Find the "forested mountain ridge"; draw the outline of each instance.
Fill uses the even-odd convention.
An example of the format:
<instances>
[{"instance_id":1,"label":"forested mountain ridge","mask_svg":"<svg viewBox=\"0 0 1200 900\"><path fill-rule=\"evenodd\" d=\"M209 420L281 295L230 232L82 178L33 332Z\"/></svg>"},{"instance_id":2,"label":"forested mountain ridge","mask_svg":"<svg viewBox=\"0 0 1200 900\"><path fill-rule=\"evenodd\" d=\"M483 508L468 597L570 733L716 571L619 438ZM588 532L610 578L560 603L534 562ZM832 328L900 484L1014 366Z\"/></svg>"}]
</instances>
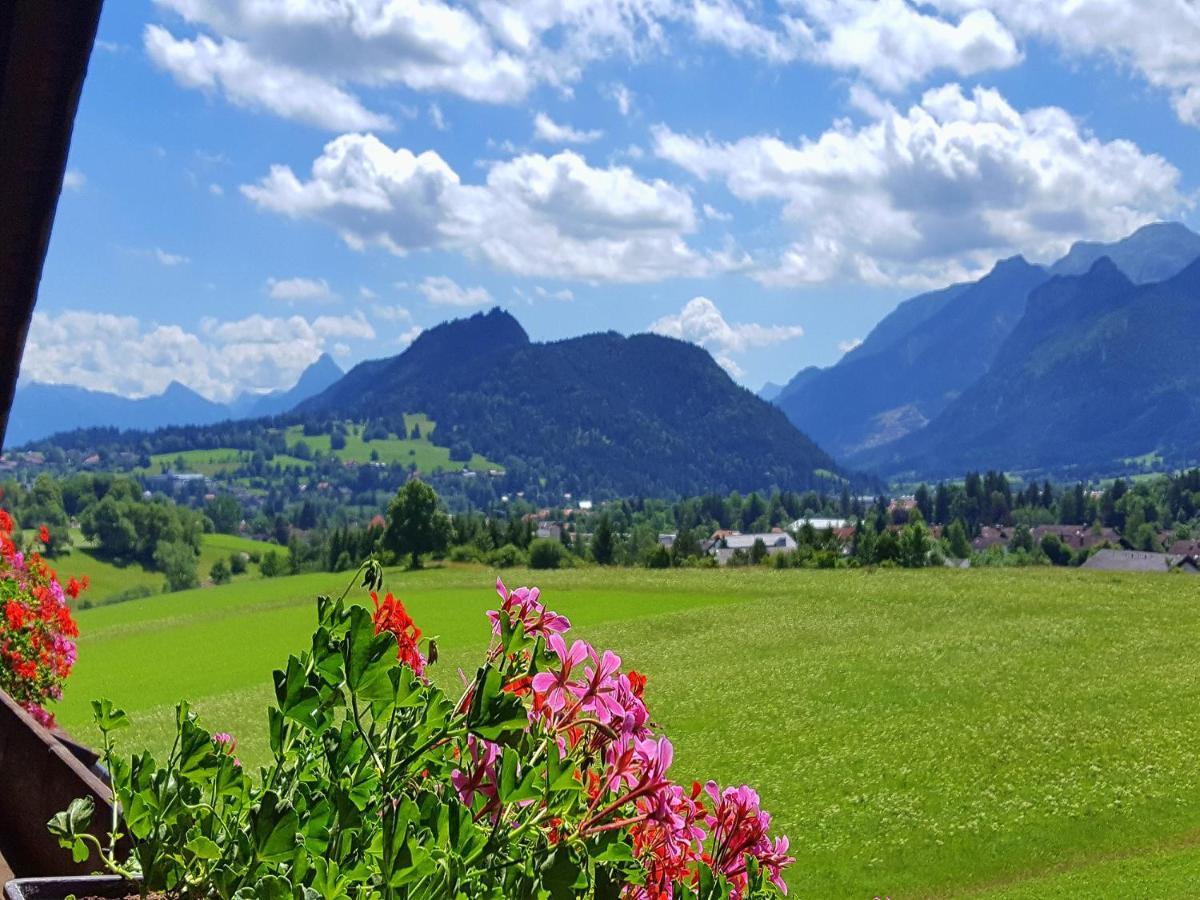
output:
<instances>
[{"instance_id":1,"label":"forested mountain ridge","mask_svg":"<svg viewBox=\"0 0 1200 900\"><path fill-rule=\"evenodd\" d=\"M865 341L830 368L802 368L774 400L795 424L841 460L857 467L882 460L898 460L903 451L887 446L929 426L987 372L998 366L997 353L1025 316L1047 328L1055 325L1055 310L1038 311L1027 299L1053 276L1078 276L1089 272L1098 259L1105 258L1135 286L1171 279L1200 257L1200 237L1179 223L1156 223L1142 227L1122 240L1107 244L1079 241L1065 256L1044 270L1017 257L1003 262L977 282L954 285L904 301L872 330ZM1019 457L1002 465L1037 467L1038 460ZM1084 309L1075 323L1082 328L1097 311Z\"/></svg>"},{"instance_id":2,"label":"forested mountain ridge","mask_svg":"<svg viewBox=\"0 0 1200 900\"><path fill-rule=\"evenodd\" d=\"M985 372L997 349L1021 316L1028 291L1046 279L1045 271L1018 256L998 263L989 274L977 282L958 285L911 299L882 321L859 347L830 369L803 369L774 401L791 420L837 457L843 457L890 441L919 428L938 414L962 391Z\"/></svg>"},{"instance_id":3,"label":"forested mountain ridge","mask_svg":"<svg viewBox=\"0 0 1200 900\"><path fill-rule=\"evenodd\" d=\"M1200 373L1195 364L1196 335L1200 332L1200 259L1166 281L1137 285L1107 257L1102 257L1083 275L1054 277L1030 294L1028 310L997 355L990 371L925 428L888 446L861 454L856 461L890 474L944 475L970 468L1039 469L1067 473L1120 467L1132 459L1153 457L1178 466L1195 459L1200 449Z\"/></svg>"},{"instance_id":4,"label":"forested mountain ridge","mask_svg":"<svg viewBox=\"0 0 1200 900\"><path fill-rule=\"evenodd\" d=\"M792 425L780 410L734 383L706 351L690 343L651 334L623 335L607 332L547 343L533 343L511 314L495 309L427 330L399 357L362 363L326 391L302 403L295 412L300 417L344 416L387 420L420 409L438 423L438 440L464 452L468 449L504 463L509 472L551 481L570 493L602 487L621 495L661 496L702 491L754 490L775 486L795 490L831 484L837 468L831 457Z\"/></svg>"}]
</instances>

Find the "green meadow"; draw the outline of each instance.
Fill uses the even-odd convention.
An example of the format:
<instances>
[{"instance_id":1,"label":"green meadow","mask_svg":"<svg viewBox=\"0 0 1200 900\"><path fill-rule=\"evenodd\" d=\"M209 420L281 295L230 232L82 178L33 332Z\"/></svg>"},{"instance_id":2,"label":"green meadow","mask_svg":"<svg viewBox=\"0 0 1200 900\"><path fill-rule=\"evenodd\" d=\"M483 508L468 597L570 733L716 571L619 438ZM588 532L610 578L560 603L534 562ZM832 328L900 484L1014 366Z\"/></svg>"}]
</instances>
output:
<instances>
[{"instance_id":1,"label":"green meadow","mask_svg":"<svg viewBox=\"0 0 1200 900\"><path fill-rule=\"evenodd\" d=\"M795 897L945 897L1188 896L1200 876L1200 586L1188 577L1140 576L1042 568L917 571L627 570L588 568L568 571L503 573L508 584L537 583L548 605L570 616L576 632L648 675L647 703L676 746L675 775L755 785L798 859L788 879ZM137 727L124 738L162 750L169 740L173 703L187 697L210 728L235 733L246 765L263 760L271 671L308 642L316 594L342 591L345 578L319 573L160 596L80 612L80 657L58 717L70 731L91 739L89 699L106 695L130 712ZM472 671L489 633L484 611L495 604L492 571L452 567L413 573L390 571L388 581L427 635L440 636L435 678L448 687L458 682L457 667Z\"/></svg>"}]
</instances>

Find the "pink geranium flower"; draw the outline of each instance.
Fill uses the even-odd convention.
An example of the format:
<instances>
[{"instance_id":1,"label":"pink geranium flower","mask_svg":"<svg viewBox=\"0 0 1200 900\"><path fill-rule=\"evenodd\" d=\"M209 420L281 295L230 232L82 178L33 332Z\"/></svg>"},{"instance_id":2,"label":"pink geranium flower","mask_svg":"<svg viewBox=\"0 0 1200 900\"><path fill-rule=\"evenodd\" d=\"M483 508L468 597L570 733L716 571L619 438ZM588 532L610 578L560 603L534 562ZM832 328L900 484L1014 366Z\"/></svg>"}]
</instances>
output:
<instances>
[{"instance_id":1,"label":"pink geranium flower","mask_svg":"<svg viewBox=\"0 0 1200 900\"><path fill-rule=\"evenodd\" d=\"M568 650L560 634L551 634L547 640L549 648L560 660L560 670L540 672L535 675L532 682L532 688L542 699L544 706L554 713L560 712L566 705L568 700L576 696L579 685L572 681L572 673L592 652L590 646L582 641L576 640Z\"/></svg>"}]
</instances>

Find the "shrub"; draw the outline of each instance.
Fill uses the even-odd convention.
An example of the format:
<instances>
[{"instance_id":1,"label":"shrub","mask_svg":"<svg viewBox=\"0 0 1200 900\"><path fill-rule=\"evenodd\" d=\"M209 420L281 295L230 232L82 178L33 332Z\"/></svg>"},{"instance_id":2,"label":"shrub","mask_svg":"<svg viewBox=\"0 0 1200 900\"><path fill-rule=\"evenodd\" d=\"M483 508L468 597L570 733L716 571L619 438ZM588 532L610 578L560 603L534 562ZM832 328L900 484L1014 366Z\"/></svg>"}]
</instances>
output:
<instances>
[{"instance_id":1,"label":"shrub","mask_svg":"<svg viewBox=\"0 0 1200 900\"><path fill-rule=\"evenodd\" d=\"M61 699L63 685L75 662L77 629L67 602L68 597L75 599L87 586L87 577L81 580L71 577L65 589L59 582L56 575L39 552L22 553L12 540L13 523L8 513L0 508L0 687L37 720L48 727L53 725L53 717L45 708L46 703Z\"/></svg>"},{"instance_id":2,"label":"shrub","mask_svg":"<svg viewBox=\"0 0 1200 900\"><path fill-rule=\"evenodd\" d=\"M526 554L518 547L512 543L501 546L488 555L488 562L500 568L507 568L526 564Z\"/></svg>"},{"instance_id":3,"label":"shrub","mask_svg":"<svg viewBox=\"0 0 1200 900\"><path fill-rule=\"evenodd\" d=\"M241 769L232 735L206 731L184 703L177 707L174 747L161 766L145 752L118 759L111 736L129 720L106 699L92 703L120 814L109 846L89 834L92 800L78 800L50 821L50 830L80 863L97 850L104 866L120 876L142 875L142 893L167 891L196 898L562 898L725 898L747 900L779 896L783 868L790 864L787 839L769 837L770 820L751 787L680 786L671 779L672 743L658 732L645 701L647 679L634 671L622 672L620 657L579 640L566 644L570 621L542 606L537 589L497 587L502 603L490 613L492 636L481 666L460 697L449 696L425 677L434 650L393 595L380 599L381 571L373 563L365 574L375 610L319 597L311 649L293 656L274 675L276 702L267 715L273 761L256 776ZM114 854L117 832L125 835L132 852L127 864Z\"/></svg>"},{"instance_id":4,"label":"shrub","mask_svg":"<svg viewBox=\"0 0 1200 900\"><path fill-rule=\"evenodd\" d=\"M260 570L263 577L268 578L276 577L282 574L283 568L283 563L278 552L274 550L270 550L262 555L260 565Z\"/></svg>"},{"instance_id":5,"label":"shrub","mask_svg":"<svg viewBox=\"0 0 1200 900\"><path fill-rule=\"evenodd\" d=\"M162 571L166 579L166 591L178 591L193 588L199 586L199 578L197 572L197 555L192 546L182 542L160 541L155 551L154 560L157 568Z\"/></svg>"},{"instance_id":6,"label":"shrub","mask_svg":"<svg viewBox=\"0 0 1200 900\"><path fill-rule=\"evenodd\" d=\"M224 559L219 559L213 563L210 569L209 575L214 584L219 585L225 584L231 582L232 574L229 565Z\"/></svg>"},{"instance_id":7,"label":"shrub","mask_svg":"<svg viewBox=\"0 0 1200 900\"><path fill-rule=\"evenodd\" d=\"M534 569L542 570L559 568L563 562L565 554L565 550L560 542L547 539L537 539L531 543L528 552L529 566Z\"/></svg>"},{"instance_id":8,"label":"shrub","mask_svg":"<svg viewBox=\"0 0 1200 900\"><path fill-rule=\"evenodd\" d=\"M478 547L472 544L466 544L462 545L456 545L449 550L448 557L449 561L461 563L470 562L478 562L482 561L482 555Z\"/></svg>"},{"instance_id":9,"label":"shrub","mask_svg":"<svg viewBox=\"0 0 1200 900\"><path fill-rule=\"evenodd\" d=\"M232 552L229 558L229 568L232 575L243 574L247 571L247 565L249 557L247 554L240 552Z\"/></svg>"},{"instance_id":10,"label":"shrub","mask_svg":"<svg viewBox=\"0 0 1200 900\"><path fill-rule=\"evenodd\" d=\"M671 567L671 555L669 550L662 544L656 543L654 547L647 552L644 561L645 567L653 569L665 569Z\"/></svg>"}]
</instances>

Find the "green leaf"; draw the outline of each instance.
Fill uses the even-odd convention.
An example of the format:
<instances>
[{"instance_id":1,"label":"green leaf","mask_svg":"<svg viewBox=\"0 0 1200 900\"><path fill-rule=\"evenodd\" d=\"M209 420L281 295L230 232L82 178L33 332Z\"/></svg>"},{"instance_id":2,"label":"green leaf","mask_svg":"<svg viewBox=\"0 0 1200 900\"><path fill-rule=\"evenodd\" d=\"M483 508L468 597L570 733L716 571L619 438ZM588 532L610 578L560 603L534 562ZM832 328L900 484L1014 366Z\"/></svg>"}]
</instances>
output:
<instances>
[{"instance_id":1,"label":"green leaf","mask_svg":"<svg viewBox=\"0 0 1200 900\"><path fill-rule=\"evenodd\" d=\"M259 859L269 862L287 859L295 851L299 826L298 816L291 804L280 799L279 795L273 791L267 791L252 815L252 834L254 842L255 854Z\"/></svg>"},{"instance_id":2,"label":"green leaf","mask_svg":"<svg viewBox=\"0 0 1200 900\"><path fill-rule=\"evenodd\" d=\"M75 863L80 863L84 862L88 859L89 853L87 844L81 838L76 838L72 845L72 858Z\"/></svg>"},{"instance_id":3,"label":"green leaf","mask_svg":"<svg viewBox=\"0 0 1200 900\"><path fill-rule=\"evenodd\" d=\"M185 849L199 859L212 860L220 859L221 853L219 845L208 837L197 834L189 839L185 845Z\"/></svg>"},{"instance_id":4,"label":"green leaf","mask_svg":"<svg viewBox=\"0 0 1200 900\"><path fill-rule=\"evenodd\" d=\"M198 725L190 718L183 718L180 725L179 738L179 755L178 770L180 775L194 781L204 780L214 774L219 766L220 760L210 734Z\"/></svg>"},{"instance_id":5,"label":"green leaf","mask_svg":"<svg viewBox=\"0 0 1200 900\"><path fill-rule=\"evenodd\" d=\"M69 846L76 836L87 831L90 826L94 810L94 801L90 796L73 800L65 811L59 812L50 819L47 825L49 832L59 839L60 843L64 848Z\"/></svg>"},{"instance_id":6,"label":"green leaf","mask_svg":"<svg viewBox=\"0 0 1200 900\"><path fill-rule=\"evenodd\" d=\"M91 704L95 722L102 732L114 731L126 727L131 724L125 712L121 709L114 707L110 700L106 698L99 700L93 700Z\"/></svg>"},{"instance_id":7,"label":"green leaf","mask_svg":"<svg viewBox=\"0 0 1200 900\"><path fill-rule=\"evenodd\" d=\"M277 670L273 674L276 695L279 709L285 717L296 721L309 730L314 729L314 714L319 704L320 696L317 690L308 683L308 674L296 656L291 656L288 661L286 672Z\"/></svg>"},{"instance_id":8,"label":"green leaf","mask_svg":"<svg viewBox=\"0 0 1200 900\"><path fill-rule=\"evenodd\" d=\"M386 674L395 661L395 637L387 632L376 635L371 614L366 608L355 606L350 611L350 627L343 641L343 655L347 688L354 694L371 699L386 696L391 684Z\"/></svg>"},{"instance_id":9,"label":"green leaf","mask_svg":"<svg viewBox=\"0 0 1200 900\"><path fill-rule=\"evenodd\" d=\"M475 685L475 691L466 726L478 736L495 741L507 733L523 730L529 721L523 704L516 695L502 691L503 679L499 672L489 665L479 671Z\"/></svg>"},{"instance_id":10,"label":"green leaf","mask_svg":"<svg viewBox=\"0 0 1200 900\"><path fill-rule=\"evenodd\" d=\"M576 882L582 874L580 866L575 862L566 846L560 843L541 866L543 883L553 900L574 900L575 894L574 889Z\"/></svg>"}]
</instances>

